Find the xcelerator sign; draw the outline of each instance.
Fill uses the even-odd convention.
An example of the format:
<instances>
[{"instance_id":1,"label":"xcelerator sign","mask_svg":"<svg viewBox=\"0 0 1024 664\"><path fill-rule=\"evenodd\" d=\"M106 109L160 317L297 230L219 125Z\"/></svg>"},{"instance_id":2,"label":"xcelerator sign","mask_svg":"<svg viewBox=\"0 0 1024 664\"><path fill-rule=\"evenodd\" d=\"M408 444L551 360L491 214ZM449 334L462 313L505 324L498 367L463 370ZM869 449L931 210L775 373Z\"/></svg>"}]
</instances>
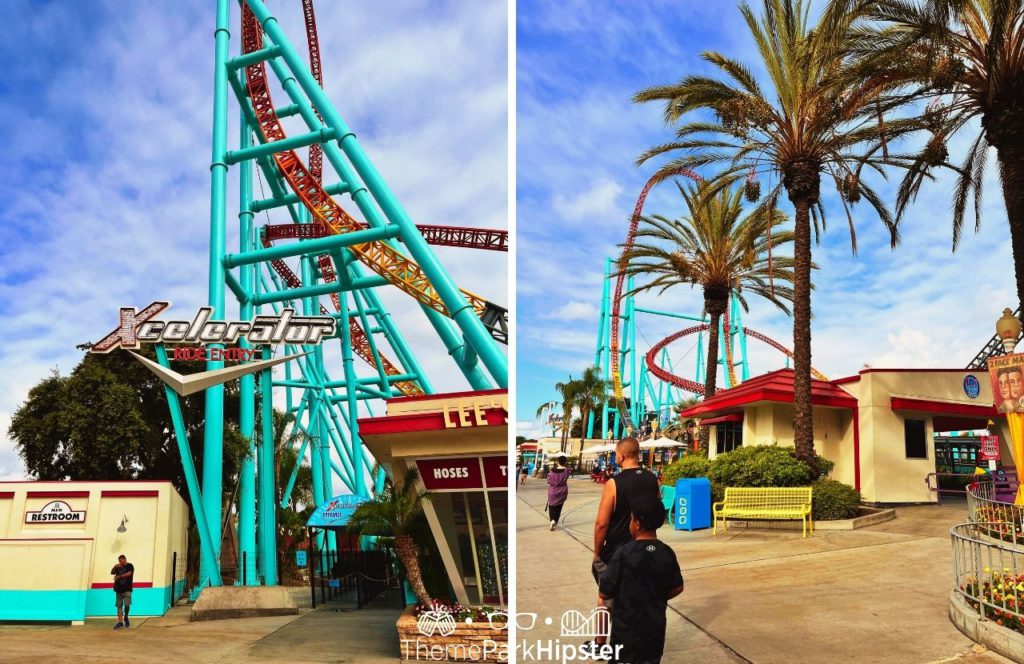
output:
<instances>
[{"instance_id":1,"label":"xcelerator sign","mask_svg":"<svg viewBox=\"0 0 1024 664\"><path fill-rule=\"evenodd\" d=\"M298 316L292 308L284 308L280 315L260 315L249 321L224 321L210 320L214 309L202 306L191 320L157 320L156 315L169 307L171 303L164 301L155 301L141 310L123 306L119 311L119 325L91 348L91 352L107 353L117 348L136 350L143 344L156 344L233 345L244 339L254 346L287 344L314 345L336 334L336 319L328 316ZM217 359L248 359L223 357Z\"/></svg>"},{"instance_id":2,"label":"xcelerator sign","mask_svg":"<svg viewBox=\"0 0 1024 664\"><path fill-rule=\"evenodd\" d=\"M181 396L186 396L258 371L266 371L277 365L299 357L306 353L261 360L254 360L261 347L285 344L306 346L317 345L336 334L336 319L328 316L297 316L293 309L285 308L280 315L260 315L249 321L226 321L210 320L214 309L202 306L191 320L157 320L155 316L171 305L165 301L156 301L141 310L130 307L120 307L118 326L90 348L92 353L107 353L118 348L126 350L163 381L168 387ZM171 344L172 360L240 361L238 365L182 375L135 352L143 344ZM246 340L249 347L226 347Z\"/></svg>"}]
</instances>

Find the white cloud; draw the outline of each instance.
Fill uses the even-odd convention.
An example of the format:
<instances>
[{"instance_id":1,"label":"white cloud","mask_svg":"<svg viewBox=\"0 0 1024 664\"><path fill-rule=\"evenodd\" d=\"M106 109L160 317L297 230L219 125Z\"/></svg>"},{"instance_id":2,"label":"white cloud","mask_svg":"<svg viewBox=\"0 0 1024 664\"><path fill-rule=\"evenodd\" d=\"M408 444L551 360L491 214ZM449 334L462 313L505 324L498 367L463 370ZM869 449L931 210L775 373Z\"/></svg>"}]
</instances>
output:
<instances>
[{"instance_id":1,"label":"white cloud","mask_svg":"<svg viewBox=\"0 0 1024 664\"><path fill-rule=\"evenodd\" d=\"M599 314L598 308L592 302L570 301L550 313L545 317L564 321L587 320L595 319Z\"/></svg>"},{"instance_id":2,"label":"white cloud","mask_svg":"<svg viewBox=\"0 0 1024 664\"><path fill-rule=\"evenodd\" d=\"M591 223L606 221L615 214L617 200L623 190L621 184L607 179L602 179L595 182L586 190L582 191L571 197L567 197L560 193L556 193L552 201L552 207L561 216L570 220L582 220Z\"/></svg>"}]
</instances>

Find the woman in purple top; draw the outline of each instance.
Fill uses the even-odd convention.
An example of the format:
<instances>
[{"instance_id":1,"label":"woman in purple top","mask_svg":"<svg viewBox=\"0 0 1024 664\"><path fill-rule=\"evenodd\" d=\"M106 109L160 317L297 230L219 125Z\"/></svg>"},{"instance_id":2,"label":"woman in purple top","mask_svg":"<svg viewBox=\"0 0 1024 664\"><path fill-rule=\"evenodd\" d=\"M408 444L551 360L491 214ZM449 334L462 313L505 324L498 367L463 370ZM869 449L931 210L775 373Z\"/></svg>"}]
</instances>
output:
<instances>
[{"instance_id":1,"label":"woman in purple top","mask_svg":"<svg viewBox=\"0 0 1024 664\"><path fill-rule=\"evenodd\" d=\"M568 495L568 480L571 472L566 468L566 456L558 456L556 466L548 474L547 478L548 488L547 505L550 518L550 530L554 531L560 518L563 507Z\"/></svg>"}]
</instances>

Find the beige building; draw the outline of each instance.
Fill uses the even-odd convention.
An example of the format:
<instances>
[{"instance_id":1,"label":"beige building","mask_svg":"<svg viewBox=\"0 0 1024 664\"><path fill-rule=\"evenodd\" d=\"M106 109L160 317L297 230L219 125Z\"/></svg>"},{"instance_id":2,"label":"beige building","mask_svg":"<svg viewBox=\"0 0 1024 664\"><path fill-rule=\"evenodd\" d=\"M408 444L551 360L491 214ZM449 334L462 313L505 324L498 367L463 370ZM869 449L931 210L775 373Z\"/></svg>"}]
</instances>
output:
<instances>
[{"instance_id":1,"label":"beige building","mask_svg":"<svg viewBox=\"0 0 1024 664\"><path fill-rule=\"evenodd\" d=\"M132 616L164 615L173 599L184 593L188 519L188 507L169 482L149 481L72 482L24 482L0 482L0 620L36 620L81 622L87 617L116 615L111 569L123 553L134 566Z\"/></svg>"},{"instance_id":2,"label":"beige building","mask_svg":"<svg viewBox=\"0 0 1024 664\"><path fill-rule=\"evenodd\" d=\"M360 436L375 458L393 475L401 476L409 466L418 468L422 487L433 494L424 504L424 510L458 602L468 605L508 605L508 406L506 389L481 391L406 397L388 400L386 416L358 420Z\"/></svg>"},{"instance_id":3,"label":"beige building","mask_svg":"<svg viewBox=\"0 0 1024 664\"><path fill-rule=\"evenodd\" d=\"M935 433L985 429L990 418L997 424L991 432L999 436L1002 463L1012 466L1005 417L996 413L988 372L959 369L866 369L854 376L828 381L812 380L814 442L817 453L836 463L831 477L859 489L867 503L916 503L937 502L937 495L925 484L929 473L937 472ZM709 457L745 445L793 445L793 370L783 369L750 379L682 412L683 417L699 417L702 423L711 427Z\"/></svg>"}]
</instances>

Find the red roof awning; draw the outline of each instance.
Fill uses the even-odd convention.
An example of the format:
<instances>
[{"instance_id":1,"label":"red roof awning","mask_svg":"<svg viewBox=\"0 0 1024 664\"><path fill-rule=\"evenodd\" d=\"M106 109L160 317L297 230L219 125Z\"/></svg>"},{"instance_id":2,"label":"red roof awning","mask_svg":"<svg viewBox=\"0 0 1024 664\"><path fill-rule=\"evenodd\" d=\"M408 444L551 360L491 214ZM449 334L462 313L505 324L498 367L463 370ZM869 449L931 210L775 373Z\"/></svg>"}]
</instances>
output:
<instances>
[{"instance_id":1,"label":"red roof awning","mask_svg":"<svg viewBox=\"0 0 1024 664\"><path fill-rule=\"evenodd\" d=\"M994 405L971 404L892 396L891 401L891 409L896 410L908 410L933 413L939 413L946 415L972 416L981 419L995 418L999 415Z\"/></svg>"},{"instance_id":2,"label":"red roof awning","mask_svg":"<svg viewBox=\"0 0 1024 664\"><path fill-rule=\"evenodd\" d=\"M794 402L794 373L792 369L786 368L749 379L736 387L722 391L696 405L681 412L682 418L733 413L738 412L742 407L753 403L765 401L769 402L790 403ZM812 405L852 409L857 409L857 400L843 389L829 382L811 379Z\"/></svg>"},{"instance_id":3,"label":"red roof awning","mask_svg":"<svg viewBox=\"0 0 1024 664\"><path fill-rule=\"evenodd\" d=\"M721 416L704 419L700 420L702 425L707 425L728 422L743 422L743 413L734 413Z\"/></svg>"}]
</instances>

